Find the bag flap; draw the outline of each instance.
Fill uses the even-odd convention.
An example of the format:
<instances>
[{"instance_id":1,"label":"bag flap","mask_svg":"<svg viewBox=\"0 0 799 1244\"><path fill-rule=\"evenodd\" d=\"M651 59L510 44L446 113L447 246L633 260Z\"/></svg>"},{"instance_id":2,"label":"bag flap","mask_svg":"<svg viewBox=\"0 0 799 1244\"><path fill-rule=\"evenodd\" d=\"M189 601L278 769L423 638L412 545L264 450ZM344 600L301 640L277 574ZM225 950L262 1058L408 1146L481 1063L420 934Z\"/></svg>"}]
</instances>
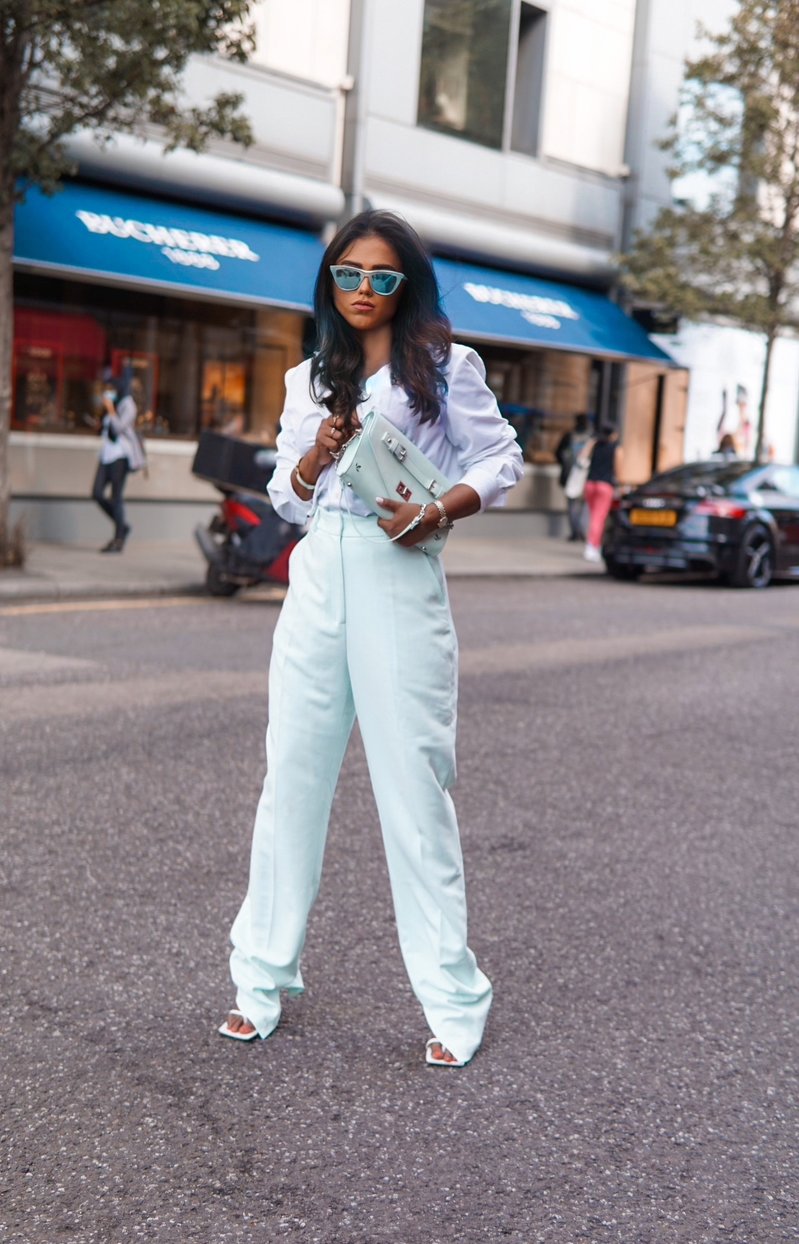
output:
<instances>
[{"instance_id":1,"label":"bag flap","mask_svg":"<svg viewBox=\"0 0 799 1244\"><path fill-rule=\"evenodd\" d=\"M387 450L397 462L398 469L410 475L419 486L433 497L441 496L450 489L451 484L439 469L402 433L387 419L375 411L370 411L364 422L364 433L372 443L380 441L380 445L375 447L375 458L379 461L382 453Z\"/></svg>"}]
</instances>

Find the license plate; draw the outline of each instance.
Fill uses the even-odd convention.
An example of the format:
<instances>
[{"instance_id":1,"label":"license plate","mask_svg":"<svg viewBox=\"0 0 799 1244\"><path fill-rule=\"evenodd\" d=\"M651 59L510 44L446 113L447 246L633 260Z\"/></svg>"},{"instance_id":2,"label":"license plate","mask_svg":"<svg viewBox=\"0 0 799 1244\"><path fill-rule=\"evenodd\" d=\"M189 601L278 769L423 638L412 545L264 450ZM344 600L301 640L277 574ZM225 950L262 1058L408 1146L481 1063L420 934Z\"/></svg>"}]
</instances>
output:
<instances>
[{"instance_id":1,"label":"license plate","mask_svg":"<svg viewBox=\"0 0 799 1244\"><path fill-rule=\"evenodd\" d=\"M673 527L677 524L678 518L677 512L673 510L661 510L631 509L629 517L630 523L636 526L659 527Z\"/></svg>"}]
</instances>

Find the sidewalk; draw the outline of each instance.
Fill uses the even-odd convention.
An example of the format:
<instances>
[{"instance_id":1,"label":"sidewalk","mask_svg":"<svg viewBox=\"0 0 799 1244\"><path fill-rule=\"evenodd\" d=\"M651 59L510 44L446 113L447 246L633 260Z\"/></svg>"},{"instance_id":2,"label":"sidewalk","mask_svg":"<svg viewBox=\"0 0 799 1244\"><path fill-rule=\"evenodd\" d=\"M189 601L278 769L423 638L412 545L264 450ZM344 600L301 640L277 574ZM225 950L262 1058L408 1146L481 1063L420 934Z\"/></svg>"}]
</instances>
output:
<instances>
[{"instance_id":1,"label":"sidewalk","mask_svg":"<svg viewBox=\"0 0 799 1244\"><path fill-rule=\"evenodd\" d=\"M205 563L194 540L138 542L133 537L121 555L100 555L96 547L41 543L30 544L25 570L0 570L0 605L35 601L196 594L204 593ZM599 569L582 561L582 546L559 538L531 534L531 524L526 513L516 515L484 516L469 520L473 531L468 534L465 523L451 536L443 559L449 577L539 577L596 574ZM247 590L276 599L282 599L283 589L261 587Z\"/></svg>"}]
</instances>

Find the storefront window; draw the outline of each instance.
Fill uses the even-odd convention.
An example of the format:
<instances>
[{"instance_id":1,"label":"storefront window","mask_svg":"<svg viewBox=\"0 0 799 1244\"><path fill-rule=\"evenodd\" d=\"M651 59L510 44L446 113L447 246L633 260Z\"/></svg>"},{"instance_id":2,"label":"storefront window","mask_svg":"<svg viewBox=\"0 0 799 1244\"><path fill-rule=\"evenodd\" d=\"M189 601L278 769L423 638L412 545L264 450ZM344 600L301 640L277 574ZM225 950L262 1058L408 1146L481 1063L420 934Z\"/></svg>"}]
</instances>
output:
<instances>
[{"instance_id":1,"label":"storefront window","mask_svg":"<svg viewBox=\"0 0 799 1244\"><path fill-rule=\"evenodd\" d=\"M486 366L488 383L497 398L500 409L514 429L526 461L540 465L555 463L555 449L564 431L571 429L576 413L587 413L591 417L597 411L599 364L589 357L562 351L526 349L476 344Z\"/></svg>"},{"instance_id":2,"label":"storefront window","mask_svg":"<svg viewBox=\"0 0 799 1244\"><path fill-rule=\"evenodd\" d=\"M245 429L247 420L248 369L245 363L237 360L228 361L215 359L203 363L201 387L201 423L203 428L210 428L236 435Z\"/></svg>"},{"instance_id":3,"label":"storefront window","mask_svg":"<svg viewBox=\"0 0 799 1244\"><path fill-rule=\"evenodd\" d=\"M274 438L282 404L284 371L301 360L306 318L302 314L191 301L19 274L16 284L12 427L19 430L82 433L93 430L101 410L103 380L110 374L136 398L140 422L148 436L195 438L203 428L214 428L238 435L250 433L268 441Z\"/></svg>"},{"instance_id":4,"label":"storefront window","mask_svg":"<svg viewBox=\"0 0 799 1244\"><path fill-rule=\"evenodd\" d=\"M19 309L15 317L15 343L13 365L14 427L23 426L39 430L81 430L79 411L88 413L92 408L91 388L95 378L101 376L107 350L106 333L93 317L77 313L68 315L24 307Z\"/></svg>"}]
</instances>

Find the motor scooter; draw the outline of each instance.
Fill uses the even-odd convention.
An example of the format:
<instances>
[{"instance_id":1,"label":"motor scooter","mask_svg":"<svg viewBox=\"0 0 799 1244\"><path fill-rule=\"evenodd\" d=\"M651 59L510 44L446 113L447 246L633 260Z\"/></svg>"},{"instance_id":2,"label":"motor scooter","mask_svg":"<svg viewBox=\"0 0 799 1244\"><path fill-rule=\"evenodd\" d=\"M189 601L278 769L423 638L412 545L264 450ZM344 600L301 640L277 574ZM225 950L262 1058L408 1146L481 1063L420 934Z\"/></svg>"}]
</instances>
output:
<instances>
[{"instance_id":1,"label":"motor scooter","mask_svg":"<svg viewBox=\"0 0 799 1244\"><path fill-rule=\"evenodd\" d=\"M199 525L194 530L195 538L207 562L206 587L213 596L232 596L242 587L266 583L288 584L288 559L303 533L303 528L285 521L278 516L264 494L275 465L275 451L228 438L216 433L203 432L192 469L194 474L213 483L222 496L219 508L207 526Z\"/></svg>"}]
</instances>

